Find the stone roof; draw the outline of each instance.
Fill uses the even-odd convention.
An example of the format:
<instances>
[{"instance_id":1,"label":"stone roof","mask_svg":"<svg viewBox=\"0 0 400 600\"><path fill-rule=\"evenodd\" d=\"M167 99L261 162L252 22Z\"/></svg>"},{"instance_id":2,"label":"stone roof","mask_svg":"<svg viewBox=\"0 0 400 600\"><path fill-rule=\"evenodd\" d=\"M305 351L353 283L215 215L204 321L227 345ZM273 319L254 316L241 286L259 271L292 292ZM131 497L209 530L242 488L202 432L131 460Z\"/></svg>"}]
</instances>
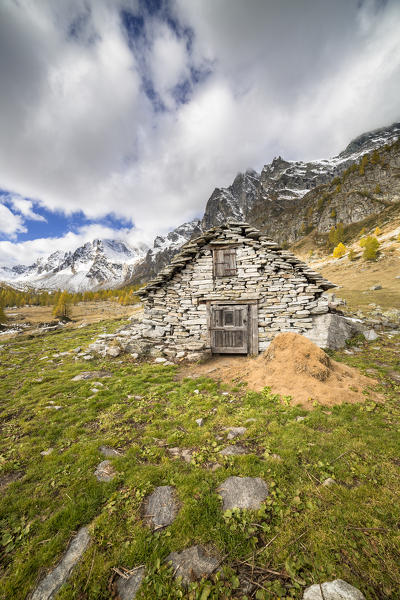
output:
<instances>
[{"instance_id":1,"label":"stone roof","mask_svg":"<svg viewBox=\"0 0 400 600\"><path fill-rule=\"evenodd\" d=\"M137 295L143 298L147 296L149 292L153 291L163 286L172 279L174 275L190 263L203 246L210 245L214 243L220 247L224 245L229 246L237 242L243 243L243 238L253 241L258 241L262 247L266 248L274 252L281 258L294 266L296 271L306 276L309 281L317 285L322 289L326 290L337 286L324 278L320 274L314 271L305 263L286 250L282 249L279 245L252 226L244 222L231 221L216 227L212 227L201 235L187 242L173 258L170 263L159 272L155 278L137 292Z\"/></svg>"}]
</instances>

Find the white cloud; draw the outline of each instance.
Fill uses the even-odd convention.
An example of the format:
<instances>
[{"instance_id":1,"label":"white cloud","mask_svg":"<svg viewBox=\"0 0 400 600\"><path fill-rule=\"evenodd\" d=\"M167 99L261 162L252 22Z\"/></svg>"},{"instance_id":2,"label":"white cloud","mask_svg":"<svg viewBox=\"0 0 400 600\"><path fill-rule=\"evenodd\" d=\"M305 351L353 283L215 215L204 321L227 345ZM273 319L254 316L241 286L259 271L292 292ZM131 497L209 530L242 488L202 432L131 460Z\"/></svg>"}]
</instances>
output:
<instances>
[{"instance_id":1,"label":"white cloud","mask_svg":"<svg viewBox=\"0 0 400 600\"><path fill-rule=\"evenodd\" d=\"M16 215L9 210L4 204L0 204L0 232L10 237L11 238L15 238L17 233L26 232L27 230L23 224L23 220L20 215Z\"/></svg>"},{"instance_id":2,"label":"white cloud","mask_svg":"<svg viewBox=\"0 0 400 600\"><path fill-rule=\"evenodd\" d=\"M127 228L116 231L109 227L95 224L91 224L80 228L75 232L70 231L60 237L56 237L40 238L17 243L9 241L0 241L0 264L5 265L31 264L37 259L41 257L45 257L56 251L72 251L85 243L94 239L119 239L135 245L135 244L143 241L143 232L139 232ZM0 219L2 215L1 209L6 207L0 206Z\"/></svg>"},{"instance_id":3,"label":"white cloud","mask_svg":"<svg viewBox=\"0 0 400 600\"><path fill-rule=\"evenodd\" d=\"M186 48L186 43L184 39L179 40L172 30L166 24L161 24L154 28L153 33L154 39L148 60L149 68L149 73L155 85L156 92L157 92L168 109L173 109L176 105L176 101L171 93L174 87L185 80L189 76L188 59Z\"/></svg>"},{"instance_id":4,"label":"white cloud","mask_svg":"<svg viewBox=\"0 0 400 600\"><path fill-rule=\"evenodd\" d=\"M355 135L399 119L400 73L400 3L396 0L385 3L364 2L360 9L358 0L315 1L269 0L171 1L169 14L180 26L173 28L165 17L166 5L159 15L146 16L142 35L130 40L120 21L120 7L139 15L138 4L124 0L73 0L67 3L4 0L0 5L0 75L2 83L0 102L0 189L13 190L22 197L37 198L44 208L69 214L81 209L92 220L112 213L135 222L134 239L163 231L201 213L214 187L230 184L238 170L261 166L278 154L292 159L311 158L338 153ZM90 229L85 233L69 234L57 240L30 242L15 248L15 256L29 256L29 252L44 252L45 246L58 247L95 231ZM13 206L22 213L11 217L10 235L17 233L32 206L20 203ZM185 82L191 92L182 104L173 95L174 86ZM153 104L142 75L167 107L164 111ZM208 78L197 75L206 69L211 70Z\"/></svg>"},{"instance_id":5,"label":"white cloud","mask_svg":"<svg viewBox=\"0 0 400 600\"><path fill-rule=\"evenodd\" d=\"M13 196L11 195L8 199L11 203L14 209L22 215L26 219L34 220L36 221L47 222L46 218L38 213L34 212L33 207L33 202L29 200L22 198L18 196Z\"/></svg>"}]
</instances>

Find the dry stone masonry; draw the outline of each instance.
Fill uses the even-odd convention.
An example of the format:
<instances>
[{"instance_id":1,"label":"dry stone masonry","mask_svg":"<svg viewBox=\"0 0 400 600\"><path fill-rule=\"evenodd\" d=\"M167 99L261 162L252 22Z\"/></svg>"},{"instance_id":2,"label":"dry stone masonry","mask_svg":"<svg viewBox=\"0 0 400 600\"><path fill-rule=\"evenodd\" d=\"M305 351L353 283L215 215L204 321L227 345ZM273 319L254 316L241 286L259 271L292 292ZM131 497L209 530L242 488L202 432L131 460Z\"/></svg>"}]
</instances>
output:
<instances>
[{"instance_id":1,"label":"dry stone masonry","mask_svg":"<svg viewBox=\"0 0 400 600\"><path fill-rule=\"evenodd\" d=\"M332 312L324 292L335 285L326 280L289 252L283 249L256 229L245 223L231 222L211 229L200 236L188 242L159 275L138 292L143 302L144 316L132 316L129 325L115 334L102 334L88 349L104 356L114 356L115 347L131 354L136 358L140 355L149 355L168 365L177 359L198 360L211 354L230 353L255 355L266 350L272 340L278 333L290 331L304 335L322 348L341 348L347 339L359 331L359 325L352 320Z\"/></svg>"},{"instance_id":2,"label":"dry stone masonry","mask_svg":"<svg viewBox=\"0 0 400 600\"><path fill-rule=\"evenodd\" d=\"M335 286L309 268L292 254L284 250L257 230L245 223L234 222L212 228L199 237L187 243L182 250L158 276L139 292L144 304L144 318L137 335L153 353L159 352L173 359L185 356L189 359L196 359L213 351L212 330L214 326L229 329L231 322L218 322L218 318L224 318L224 314L217 315L219 306L223 310L232 305L234 314L236 308L242 306L248 313L244 336L249 335L242 352L255 354L266 349L274 336L281 331L293 331L304 334L313 328L313 316L329 313L328 302L321 296L325 290ZM239 329L241 317L235 322L237 314L227 315Z\"/></svg>"}]
</instances>

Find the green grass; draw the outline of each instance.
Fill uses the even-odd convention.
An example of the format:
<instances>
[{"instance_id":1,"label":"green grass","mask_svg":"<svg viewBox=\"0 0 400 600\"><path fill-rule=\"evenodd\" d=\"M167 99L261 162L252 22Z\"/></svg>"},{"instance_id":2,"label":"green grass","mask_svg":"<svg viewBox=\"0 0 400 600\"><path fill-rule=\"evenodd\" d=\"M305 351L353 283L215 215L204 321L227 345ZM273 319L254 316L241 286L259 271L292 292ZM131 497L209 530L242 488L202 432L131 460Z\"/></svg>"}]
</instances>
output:
<instances>
[{"instance_id":1,"label":"green grass","mask_svg":"<svg viewBox=\"0 0 400 600\"><path fill-rule=\"evenodd\" d=\"M209 378L176 380L176 367L133 363L128 356L112 360L74 360L74 354L53 359L51 355L85 345L103 331L113 331L119 323L113 322L31 339L18 339L4 344L0 354L0 482L14 478L3 490L0 511L1 599L24 599L43 575L58 562L73 534L87 523L93 540L67 584L60 591L58 600L112 598L113 567L131 568L145 563L147 571L138 599L216 599L239 598L237 573L244 570L257 583L257 598L301 598L306 585L340 577L359 588L368 599L400 598L400 476L399 380L400 336L362 344L362 351L351 356L338 352L334 357L363 370L373 370L385 399L383 403L345 404L328 409L320 404L311 412L293 407L267 390L256 394L239 385L228 390ZM165 556L195 543L204 543L223 558L223 569L208 581L198 582L185 591L173 578L170 567L164 563ZM222 513L216 487L230 475L263 477L272 491L261 511ZM141 518L142 499L156 486L170 484L176 487L181 509L173 525L153 534ZM244 424L248 430L240 442L248 448L249 455L224 459L217 453L226 444L222 428ZM111 483L99 483L92 474L103 457L98 449L101 444L119 448L124 454L111 460L118 475ZM93 381L70 381L81 370L111 370L113 377L101 379L104 387L92 394ZM166 447L179 446L196 450L191 464L170 458ZM320 483L332 476L339 484L328 488ZM50 401L63 407L57 411L46 408ZM39 452L54 447L53 453L44 457ZM201 416L205 421L201 428L194 421ZM272 459L271 454L280 454L282 462ZM307 418L299 423L295 420L300 414ZM216 462L222 466L216 470L210 469Z\"/></svg>"}]
</instances>

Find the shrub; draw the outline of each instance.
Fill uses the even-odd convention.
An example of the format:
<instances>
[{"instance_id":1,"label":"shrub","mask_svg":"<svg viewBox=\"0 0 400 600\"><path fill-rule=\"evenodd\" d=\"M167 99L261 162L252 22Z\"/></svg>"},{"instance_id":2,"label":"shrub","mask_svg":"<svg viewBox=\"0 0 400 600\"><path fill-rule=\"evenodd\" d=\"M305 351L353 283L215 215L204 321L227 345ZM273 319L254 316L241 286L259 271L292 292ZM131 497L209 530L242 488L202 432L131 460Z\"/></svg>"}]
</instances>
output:
<instances>
[{"instance_id":1,"label":"shrub","mask_svg":"<svg viewBox=\"0 0 400 600\"><path fill-rule=\"evenodd\" d=\"M353 248L351 248L348 255L349 260L353 262L354 261L356 260L357 256Z\"/></svg>"},{"instance_id":2,"label":"shrub","mask_svg":"<svg viewBox=\"0 0 400 600\"><path fill-rule=\"evenodd\" d=\"M333 254L333 255L335 258L339 258L343 257L346 253L347 250L343 243L340 242L334 249Z\"/></svg>"},{"instance_id":3,"label":"shrub","mask_svg":"<svg viewBox=\"0 0 400 600\"><path fill-rule=\"evenodd\" d=\"M328 248L331 250L336 247L339 243L344 241L344 226L342 222L338 223L336 227L332 227L329 233L328 238Z\"/></svg>"},{"instance_id":4,"label":"shrub","mask_svg":"<svg viewBox=\"0 0 400 600\"><path fill-rule=\"evenodd\" d=\"M364 249L363 256L364 260L372 261L376 260L379 247L379 242L376 237L372 236L368 236L362 240L363 242L362 246ZM360 244L361 246L361 241Z\"/></svg>"}]
</instances>

